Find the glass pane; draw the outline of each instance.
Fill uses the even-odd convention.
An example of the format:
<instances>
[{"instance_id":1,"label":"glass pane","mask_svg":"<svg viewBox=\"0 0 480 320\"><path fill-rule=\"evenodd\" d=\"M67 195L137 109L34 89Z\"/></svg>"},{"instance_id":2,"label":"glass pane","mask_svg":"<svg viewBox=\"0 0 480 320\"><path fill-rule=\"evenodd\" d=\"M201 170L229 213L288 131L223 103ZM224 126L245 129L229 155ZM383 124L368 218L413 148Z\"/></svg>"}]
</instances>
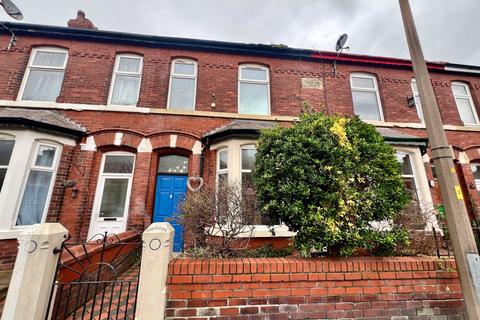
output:
<instances>
[{"instance_id":1,"label":"glass pane","mask_svg":"<svg viewBox=\"0 0 480 320\"><path fill-rule=\"evenodd\" d=\"M19 213L16 223L17 226L28 225L39 223L41 223L45 207L49 189L52 176L52 172L35 171L31 170L28 178Z\"/></svg>"},{"instance_id":2,"label":"glass pane","mask_svg":"<svg viewBox=\"0 0 480 320\"><path fill-rule=\"evenodd\" d=\"M115 78L114 90L112 96L111 103L115 105L136 105L138 98L138 94L140 81L140 77L136 76L117 75Z\"/></svg>"},{"instance_id":3,"label":"glass pane","mask_svg":"<svg viewBox=\"0 0 480 320\"><path fill-rule=\"evenodd\" d=\"M269 112L268 107L268 84L262 84L240 83L240 101L239 112L242 114L268 115Z\"/></svg>"},{"instance_id":4,"label":"glass pane","mask_svg":"<svg viewBox=\"0 0 480 320\"><path fill-rule=\"evenodd\" d=\"M474 177L475 180L480 179L480 166L476 165L471 165L471 169L473 173Z\"/></svg>"},{"instance_id":5,"label":"glass pane","mask_svg":"<svg viewBox=\"0 0 480 320\"><path fill-rule=\"evenodd\" d=\"M102 171L105 173L110 173L131 174L133 171L134 157L126 155L125 156L115 155L107 155L105 158L104 170Z\"/></svg>"},{"instance_id":6,"label":"glass pane","mask_svg":"<svg viewBox=\"0 0 480 320\"><path fill-rule=\"evenodd\" d=\"M67 56L67 53L63 52L53 52L37 51L35 55L34 60L32 64L34 66L43 66L54 67L63 68L65 63L65 60Z\"/></svg>"},{"instance_id":7,"label":"glass pane","mask_svg":"<svg viewBox=\"0 0 480 320\"><path fill-rule=\"evenodd\" d=\"M456 100L459 113L462 120L464 124L475 124L477 123L475 117L473 109L469 99L463 98L457 98Z\"/></svg>"},{"instance_id":8,"label":"glass pane","mask_svg":"<svg viewBox=\"0 0 480 320\"><path fill-rule=\"evenodd\" d=\"M402 177L404 178L402 178L405 184L405 186L407 190L412 196L413 199L418 200L416 187L414 178Z\"/></svg>"},{"instance_id":9,"label":"glass pane","mask_svg":"<svg viewBox=\"0 0 480 320\"><path fill-rule=\"evenodd\" d=\"M194 110L195 79L188 79L178 78L172 77L171 89L170 96L169 104L169 108L180 110Z\"/></svg>"},{"instance_id":10,"label":"glass pane","mask_svg":"<svg viewBox=\"0 0 480 320\"><path fill-rule=\"evenodd\" d=\"M267 70L263 69L253 68L244 67L246 68L241 68L241 78L245 80L267 80Z\"/></svg>"},{"instance_id":11,"label":"glass pane","mask_svg":"<svg viewBox=\"0 0 480 320\"><path fill-rule=\"evenodd\" d=\"M24 100L45 101L56 101L56 100L60 93L63 80L64 76L64 71L40 70L31 69L29 75L24 91L22 99Z\"/></svg>"},{"instance_id":12,"label":"glass pane","mask_svg":"<svg viewBox=\"0 0 480 320\"><path fill-rule=\"evenodd\" d=\"M358 88L364 88L375 89L375 85L374 80L373 78L353 77L352 78L352 86Z\"/></svg>"},{"instance_id":13,"label":"glass pane","mask_svg":"<svg viewBox=\"0 0 480 320\"><path fill-rule=\"evenodd\" d=\"M8 166L11 156L15 142L14 140L0 140L0 166Z\"/></svg>"},{"instance_id":14,"label":"glass pane","mask_svg":"<svg viewBox=\"0 0 480 320\"><path fill-rule=\"evenodd\" d=\"M169 173L184 174L188 174L188 160L190 160L186 157L174 155L170 155L168 156L164 156L160 157L158 167L158 173Z\"/></svg>"},{"instance_id":15,"label":"glass pane","mask_svg":"<svg viewBox=\"0 0 480 320\"><path fill-rule=\"evenodd\" d=\"M174 74L187 75L195 75L195 65L192 63L188 63L176 61L174 65Z\"/></svg>"},{"instance_id":16,"label":"glass pane","mask_svg":"<svg viewBox=\"0 0 480 320\"><path fill-rule=\"evenodd\" d=\"M125 72L140 73L141 59L139 58L124 57L120 57L119 63L118 66L118 71L121 72Z\"/></svg>"},{"instance_id":17,"label":"glass pane","mask_svg":"<svg viewBox=\"0 0 480 320\"><path fill-rule=\"evenodd\" d=\"M228 173L220 173L222 174L218 174L218 187L221 188L227 185L228 185Z\"/></svg>"},{"instance_id":18,"label":"glass pane","mask_svg":"<svg viewBox=\"0 0 480 320\"><path fill-rule=\"evenodd\" d=\"M409 155L404 153L396 153L397 160L398 162L401 166L401 174L404 175L413 175L413 172Z\"/></svg>"},{"instance_id":19,"label":"glass pane","mask_svg":"<svg viewBox=\"0 0 480 320\"><path fill-rule=\"evenodd\" d=\"M242 170L253 170L255 165L255 163L256 149L242 149Z\"/></svg>"},{"instance_id":20,"label":"glass pane","mask_svg":"<svg viewBox=\"0 0 480 320\"><path fill-rule=\"evenodd\" d=\"M467 89L465 85L452 85L452 89L454 93L454 95L460 95L464 96L468 95Z\"/></svg>"},{"instance_id":21,"label":"glass pane","mask_svg":"<svg viewBox=\"0 0 480 320\"><path fill-rule=\"evenodd\" d=\"M242 172L242 189L245 193L246 192L254 193L253 181L252 180L251 173L249 172Z\"/></svg>"},{"instance_id":22,"label":"glass pane","mask_svg":"<svg viewBox=\"0 0 480 320\"><path fill-rule=\"evenodd\" d=\"M40 145L38 151L37 157L35 162L35 166L46 167L52 167L55 156L56 148L50 146Z\"/></svg>"},{"instance_id":23,"label":"glass pane","mask_svg":"<svg viewBox=\"0 0 480 320\"><path fill-rule=\"evenodd\" d=\"M352 91L353 101L355 114L356 114L363 120L381 120L377 98L376 93L374 92Z\"/></svg>"},{"instance_id":24,"label":"glass pane","mask_svg":"<svg viewBox=\"0 0 480 320\"><path fill-rule=\"evenodd\" d=\"M123 217L125 208L126 198L128 186L128 179L105 179L100 210L99 216L100 218L109 217Z\"/></svg>"},{"instance_id":25,"label":"glass pane","mask_svg":"<svg viewBox=\"0 0 480 320\"><path fill-rule=\"evenodd\" d=\"M0 169L0 192L1 192L4 180L6 175L7 169L3 168L4 169Z\"/></svg>"},{"instance_id":26,"label":"glass pane","mask_svg":"<svg viewBox=\"0 0 480 320\"><path fill-rule=\"evenodd\" d=\"M228 152L226 151L221 151L219 154L219 169L227 169L228 167Z\"/></svg>"}]
</instances>

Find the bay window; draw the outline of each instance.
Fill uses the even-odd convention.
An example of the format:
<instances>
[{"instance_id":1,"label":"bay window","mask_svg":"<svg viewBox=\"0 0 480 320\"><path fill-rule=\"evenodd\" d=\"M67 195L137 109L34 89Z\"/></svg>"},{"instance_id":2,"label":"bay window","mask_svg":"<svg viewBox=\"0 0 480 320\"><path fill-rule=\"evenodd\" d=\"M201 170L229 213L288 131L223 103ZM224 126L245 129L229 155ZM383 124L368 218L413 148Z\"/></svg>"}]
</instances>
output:
<instances>
[{"instance_id":1,"label":"bay window","mask_svg":"<svg viewBox=\"0 0 480 320\"><path fill-rule=\"evenodd\" d=\"M42 101L49 102L55 102L60 93L64 77L65 70L68 58L68 53L66 49L52 48L35 48L32 52L25 74L19 96L20 100Z\"/></svg>"},{"instance_id":2,"label":"bay window","mask_svg":"<svg viewBox=\"0 0 480 320\"><path fill-rule=\"evenodd\" d=\"M383 114L380 99L376 77L369 74L355 73L350 76L350 79L354 111L362 120L370 120L383 121Z\"/></svg>"},{"instance_id":3,"label":"bay window","mask_svg":"<svg viewBox=\"0 0 480 320\"><path fill-rule=\"evenodd\" d=\"M197 72L197 63L194 61L183 59L175 59L172 63L169 86L168 104L168 108L177 110L192 111L195 109Z\"/></svg>"},{"instance_id":4,"label":"bay window","mask_svg":"<svg viewBox=\"0 0 480 320\"><path fill-rule=\"evenodd\" d=\"M240 114L265 115L270 115L270 94L269 73L269 69L266 67L254 65L243 65L239 67L238 97L238 108Z\"/></svg>"},{"instance_id":5,"label":"bay window","mask_svg":"<svg viewBox=\"0 0 480 320\"><path fill-rule=\"evenodd\" d=\"M464 124L465 125L475 125L479 124L479 120L473 100L470 91L469 87L466 83L456 82L452 82L452 89L460 117Z\"/></svg>"},{"instance_id":6,"label":"bay window","mask_svg":"<svg viewBox=\"0 0 480 320\"><path fill-rule=\"evenodd\" d=\"M117 56L116 58L110 91L109 100L110 105L130 106L134 106L137 104L140 88L143 64L143 58L139 56L122 54Z\"/></svg>"}]
</instances>

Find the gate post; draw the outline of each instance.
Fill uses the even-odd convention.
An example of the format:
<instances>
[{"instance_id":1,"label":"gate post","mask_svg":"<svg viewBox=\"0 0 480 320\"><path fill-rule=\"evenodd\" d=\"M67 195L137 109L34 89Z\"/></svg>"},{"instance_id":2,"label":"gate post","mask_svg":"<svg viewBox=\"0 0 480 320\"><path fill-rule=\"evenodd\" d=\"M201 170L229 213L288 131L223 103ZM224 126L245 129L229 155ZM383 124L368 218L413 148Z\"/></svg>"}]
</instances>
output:
<instances>
[{"instance_id":1,"label":"gate post","mask_svg":"<svg viewBox=\"0 0 480 320\"><path fill-rule=\"evenodd\" d=\"M2 316L2 319L9 320L20 320L27 319L36 320L45 319L49 303L49 299L55 275L56 268L58 260L58 254L54 253L54 248L60 248L69 231L59 223L45 223L35 225L30 229L19 234L18 239L19 245L18 252L6 300Z\"/></svg>"},{"instance_id":2,"label":"gate post","mask_svg":"<svg viewBox=\"0 0 480 320\"><path fill-rule=\"evenodd\" d=\"M166 284L168 272L168 265L172 255L173 248L174 228L168 223L163 222L159 223L154 223L145 230L142 236L143 246L140 270L139 283L135 319L141 320L158 319L164 319L165 306L166 302Z\"/></svg>"}]
</instances>

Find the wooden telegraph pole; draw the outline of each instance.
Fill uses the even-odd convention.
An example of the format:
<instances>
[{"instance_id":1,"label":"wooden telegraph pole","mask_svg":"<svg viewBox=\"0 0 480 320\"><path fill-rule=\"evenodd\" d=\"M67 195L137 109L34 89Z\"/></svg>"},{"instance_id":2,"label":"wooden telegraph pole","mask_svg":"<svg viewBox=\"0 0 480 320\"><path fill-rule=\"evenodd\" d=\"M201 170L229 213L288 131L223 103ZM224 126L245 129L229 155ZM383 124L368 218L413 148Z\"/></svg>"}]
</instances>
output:
<instances>
[{"instance_id":1,"label":"wooden telegraph pole","mask_svg":"<svg viewBox=\"0 0 480 320\"><path fill-rule=\"evenodd\" d=\"M426 64L414 22L409 2L408 0L399 0L406 35L422 107L434 164L436 169L447 220L448 228L452 242L465 304L469 320L480 320L480 307L479 303L480 287L480 260L473 234L454 166L452 149L448 143Z\"/></svg>"}]
</instances>

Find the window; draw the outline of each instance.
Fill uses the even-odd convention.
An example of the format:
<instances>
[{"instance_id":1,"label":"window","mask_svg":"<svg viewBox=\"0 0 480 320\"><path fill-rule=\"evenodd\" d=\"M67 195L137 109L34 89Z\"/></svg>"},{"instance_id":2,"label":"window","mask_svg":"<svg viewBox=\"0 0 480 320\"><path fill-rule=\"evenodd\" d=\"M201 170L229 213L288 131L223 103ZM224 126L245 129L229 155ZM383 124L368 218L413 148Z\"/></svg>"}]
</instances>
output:
<instances>
[{"instance_id":1,"label":"window","mask_svg":"<svg viewBox=\"0 0 480 320\"><path fill-rule=\"evenodd\" d=\"M478 117L473 100L471 95L470 90L467 84L459 82L452 82L452 89L455 99L460 116L461 119L465 125L470 125L479 124L479 120Z\"/></svg>"},{"instance_id":2,"label":"window","mask_svg":"<svg viewBox=\"0 0 480 320\"><path fill-rule=\"evenodd\" d=\"M222 150L218 151L217 156L218 157L217 162L217 186L223 186L228 183L228 152L227 148Z\"/></svg>"},{"instance_id":3,"label":"window","mask_svg":"<svg viewBox=\"0 0 480 320\"><path fill-rule=\"evenodd\" d=\"M411 158L409 154L404 152L397 152L396 154L397 160L400 165L401 169L401 175L404 182L407 190L411 193L413 198L418 200L417 185L415 180L415 176L414 171L412 165Z\"/></svg>"},{"instance_id":4,"label":"window","mask_svg":"<svg viewBox=\"0 0 480 320\"><path fill-rule=\"evenodd\" d=\"M270 103L269 80L269 69L261 66L245 65L239 67L238 102L240 114L266 115L270 114Z\"/></svg>"},{"instance_id":5,"label":"window","mask_svg":"<svg viewBox=\"0 0 480 320\"><path fill-rule=\"evenodd\" d=\"M191 111L195 109L196 90L197 68L197 63L193 61L189 60L178 59L173 61L171 69L168 102L168 108L170 109Z\"/></svg>"},{"instance_id":6,"label":"window","mask_svg":"<svg viewBox=\"0 0 480 320\"><path fill-rule=\"evenodd\" d=\"M7 171L9 165L15 142L14 140L2 139L0 139L0 192L1 192Z\"/></svg>"},{"instance_id":7,"label":"window","mask_svg":"<svg viewBox=\"0 0 480 320\"><path fill-rule=\"evenodd\" d=\"M55 102L60 93L61 89L68 57L67 51L62 49L48 48L39 48L33 50L28 65L25 75L20 95L21 100L27 100Z\"/></svg>"},{"instance_id":8,"label":"window","mask_svg":"<svg viewBox=\"0 0 480 320\"><path fill-rule=\"evenodd\" d=\"M254 168L255 164L256 153L256 149L255 145L241 146L241 183L243 192L248 191L253 192L253 185L251 177L251 173Z\"/></svg>"},{"instance_id":9,"label":"window","mask_svg":"<svg viewBox=\"0 0 480 320\"><path fill-rule=\"evenodd\" d=\"M53 186L59 154L59 146L47 143L37 142L35 146L34 156L32 157L27 175L27 179L21 201L20 207L16 221L16 226L25 226L43 222L48 208L49 199Z\"/></svg>"},{"instance_id":10,"label":"window","mask_svg":"<svg viewBox=\"0 0 480 320\"><path fill-rule=\"evenodd\" d=\"M185 175L188 174L188 164L189 160L188 157L181 156L175 155L169 155L165 156L160 156L159 161L157 173L174 174L181 174Z\"/></svg>"},{"instance_id":11,"label":"window","mask_svg":"<svg viewBox=\"0 0 480 320\"><path fill-rule=\"evenodd\" d=\"M480 192L480 163L473 163L475 164L471 164L471 169L473 173L474 177L474 181L476 186L477 191Z\"/></svg>"},{"instance_id":12,"label":"window","mask_svg":"<svg viewBox=\"0 0 480 320\"><path fill-rule=\"evenodd\" d=\"M418 116L422 123L424 122L424 117L420 99L418 88L415 79L412 79L411 83L413 96L414 97L415 105L417 112Z\"/></svg>"},{"instance_id":13,"label":"window","mask_svg":"<svg viewBox=\"0 0 480 320\"><path fill-rule=\"evenodd\" d=\"M367 74L357 74L351 74L351 86L354 109L355 114L359 116L363 120L372 120L383 121L383 116L377 82L377 80L375 76Z\"/></svg>"},{"instance_id":14,"label":"window","mask_svg":"<svg viewBox=\"0 0 480 320\"><path fill-rule=\"evenodd\" d=\"M142 57L131 55L118 55L116 59L111 87L110 91L109 104L113 105L134 106L137 104L140 88L141 78L143 65L143 61Z\"/></svg>"}]
</instances>

